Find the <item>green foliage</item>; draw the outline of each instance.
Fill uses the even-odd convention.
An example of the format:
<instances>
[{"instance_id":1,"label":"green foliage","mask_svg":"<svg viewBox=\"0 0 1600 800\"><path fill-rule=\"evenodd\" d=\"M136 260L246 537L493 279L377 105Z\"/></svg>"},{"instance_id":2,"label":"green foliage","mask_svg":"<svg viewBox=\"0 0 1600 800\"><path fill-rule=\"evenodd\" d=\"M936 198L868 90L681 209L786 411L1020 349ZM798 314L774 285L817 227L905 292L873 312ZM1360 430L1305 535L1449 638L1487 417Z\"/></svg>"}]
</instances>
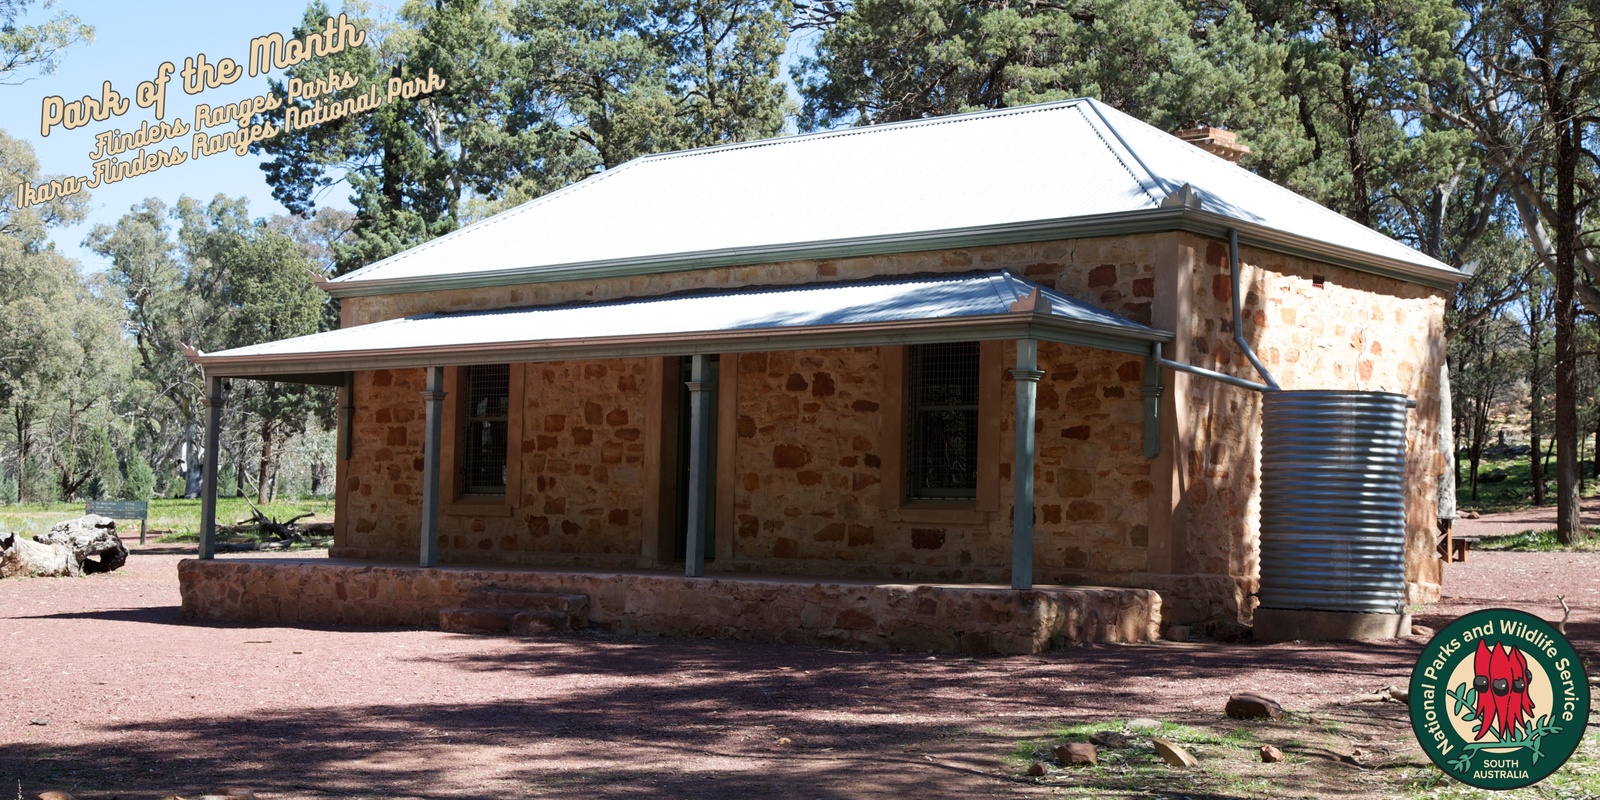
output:
<instances>
[{"instance_id":1,"label":"green foliage","mask_svg":"<svg viewBox=\"0 0 1600 800\"><path fill-rule=\"evenodd\" d=\"M126 473L119 495L120 499L148 501L155 496L156 476L148 463L136 449L128 455Z\"/></svg>"},{"instance_id":2,"label":"green foliage","mask_svg":"<svg viewBox=\"0 0 1600 800\"><path fill-rule=\"evenodd\" d=\"M94 28L82 22L77 16L60 12L37 24L16 24L35 4L34 0L0 0L0 83L21 82L11 77L16 73L35 67L41 74L51 74L59 62L62 50L74 44L93 42ZM43 0L38 7L47 10L55 6L55 0Z\"/></svg>"}]
</instances>

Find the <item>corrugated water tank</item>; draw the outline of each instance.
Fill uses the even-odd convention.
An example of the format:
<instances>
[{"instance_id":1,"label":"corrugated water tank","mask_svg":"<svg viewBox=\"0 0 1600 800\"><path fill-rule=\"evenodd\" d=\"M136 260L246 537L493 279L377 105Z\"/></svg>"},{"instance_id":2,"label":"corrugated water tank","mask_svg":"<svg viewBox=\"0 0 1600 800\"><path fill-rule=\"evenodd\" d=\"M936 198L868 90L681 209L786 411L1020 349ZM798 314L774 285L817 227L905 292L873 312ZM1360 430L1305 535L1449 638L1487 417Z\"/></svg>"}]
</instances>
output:
<instances>
[{"instance_id":1,"label":"corrugated water tank","mask_svg":"<svg viewBox=\"0 0 1600 800\"><path fill-rule=\"evenodd\" d=\"M1261 549L1259 599L1262 608L1392 614L1403 612L1405 592L1405 445L1407 397L1390 393L1333 391L1278 391L1263 393Z\"/></svg>"}]
</instances>

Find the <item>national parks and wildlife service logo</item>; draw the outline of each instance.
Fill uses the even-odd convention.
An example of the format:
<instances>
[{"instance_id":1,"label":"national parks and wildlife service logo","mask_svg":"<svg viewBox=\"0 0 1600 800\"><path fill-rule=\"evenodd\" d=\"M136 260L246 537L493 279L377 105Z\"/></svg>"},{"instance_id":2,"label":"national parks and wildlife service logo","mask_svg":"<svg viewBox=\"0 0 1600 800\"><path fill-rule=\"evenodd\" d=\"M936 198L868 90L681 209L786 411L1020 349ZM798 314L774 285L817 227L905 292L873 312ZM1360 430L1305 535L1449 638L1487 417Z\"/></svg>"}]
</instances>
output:
<instances>
[{"instance_id":1,"label":"national parks and wildlife service logo","mask_svg":"<svg viewBox=\"0 0 1600 800\"><path fill-rule=\"evenodd\" d=\"M1567 761L1584 736L1590 709L1589 685L1581 663L1569 641L1545 621L1528 613L1509 609L1488 609L1461 616L1436 634L1424 648L1411 677L1410 710L1414 731L1425 752L1445 773L1466 784L1484 789L1511 789L1527 786L1545 778Z\"/></svg>"}]
</instances>

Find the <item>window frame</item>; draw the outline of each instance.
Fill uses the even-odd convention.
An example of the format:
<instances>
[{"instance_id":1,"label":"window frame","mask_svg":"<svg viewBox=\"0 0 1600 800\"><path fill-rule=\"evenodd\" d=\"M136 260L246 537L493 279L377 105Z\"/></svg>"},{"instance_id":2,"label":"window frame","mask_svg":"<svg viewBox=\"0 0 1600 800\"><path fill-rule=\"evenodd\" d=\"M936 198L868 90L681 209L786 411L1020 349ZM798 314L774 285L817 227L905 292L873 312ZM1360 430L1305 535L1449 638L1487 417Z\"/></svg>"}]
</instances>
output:
<instances>
[{"instance_id":1,"label":"window frame","mask_svg":"<svg viewBox=\"0 0 1600 800\"><path fill-rule=\"evenodd\" d=\"M446 412L442 421L442 442L448 443L441 454L441 493L445 495L440 510L443 514L461 516L512 516L521 498L521 444L524 437L525 365L511 362L508 372L508 407L506 425L505 486L502 494L468 493L465 486L464 465L469 414L466 388L467 365L447 369L445 374Z\"/></svg>"},{"instance_id":2,"label":"window frame","mask_svg":"<svg viewBox=\"0 0 1600 800\"><path fill-rule=\"evenodd\" d=\"M881 410L883 426L880 507L889 521L898 522L948 524L986 524L999 508L1000 422L1004 384L1004 341L979 341L977 484L975 497L959 499L914 499L908 496L909 440L912 431L910 393L910 346L887 346L879 348L880 362L883 366L885 402Z\"/></svg>"},{"instance_id":3,"label":"window frame","mask_svg":"<svg viewBox=\"0 0 1600 800\"><path fill-rule=\"evenodd\" d=\"M906 425L906 493L908 502L965 502L976 498L979 473L977 451L979 400L982 381L980 342L970 341L908 346ZM965 434L972 436L966 452L957 456L936 454L929 435L937 416L945 426L952 421L952 413L964 417L955 427L969 429ZM941 488L926 486L929 464L943 461L954 462L959 459L964 462L970 459L970 468L961 464L971 483ZM932 374L937 370L959 373L959 396L930 402L926 390L930 386L949 386L957 382ZM934 353L932 349L962 347L960 352Z\"/></svg>"}]
</instances>

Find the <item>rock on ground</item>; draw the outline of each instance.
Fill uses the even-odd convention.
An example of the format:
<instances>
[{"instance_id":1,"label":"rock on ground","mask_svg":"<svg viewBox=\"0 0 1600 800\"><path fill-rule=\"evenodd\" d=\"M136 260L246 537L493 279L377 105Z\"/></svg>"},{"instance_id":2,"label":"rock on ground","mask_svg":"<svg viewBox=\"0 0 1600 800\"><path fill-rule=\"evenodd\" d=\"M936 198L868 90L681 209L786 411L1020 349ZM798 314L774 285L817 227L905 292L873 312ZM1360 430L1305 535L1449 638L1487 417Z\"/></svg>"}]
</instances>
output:
<instances>
[{"instance_id":1,"label":"rock on ground","mask_svg":"<svg viewBox=\"0 0 1600 800\"><path fill-rule=\"evenodd\" d=\"M55 524L47 533L34 537L39 543L59 545L68 549L84 574L91 574L116 570L125 564L128 556L128 550L117 535L117 526L114 520L97 515L87 515L82 517Z\"/></svg>"},{"instance_id":2,"label":"rock on ground","mask_svg":"<svg viewBox=\"0 0 1600 800\"><path fill-rule=\"evenodd\" d=\"M1277 720L1282 719L1284 712L1280 704L1273 700L1253 693L1232 694L1226 705L1225 712L1228 717L1239 719L1268 719Z\"/></svg>"},{"instance_id":3,"label":"rock on ground","mask_svg":"<svg viewBox=\"0 0 1600 800\"><path fill-rule=\"evenodd\" d=\"M1063 766L1093 766L1097 764L1097 750L1095 744L1085 743L1069 743L1055 747L1053 753Z\"/></svg>"},{"instance_id":4,"label":"rock on ground","mask_svg":"<svg viewBox=\"0 0 1600 800\"><path fill-rule=\"evenodd\" d=\"M1100 731L1089 736L1091 744L1109 749L1125 749L1133 747L1136 743L1134 737L1115 731Z\"/></svg>"},{"instance_id":5,"label":"rock on ground","mask_svg":"<svg viewBox=\"0 0 1600 800\"><path fill-rule=\"evenodd\" d=\"M1159 755L1171 766L1187 768L1197 766L1199 761L1185 749L1174 742L1160 737L1154 737L1151 741Z\"/></svg>"}]
</instances>

